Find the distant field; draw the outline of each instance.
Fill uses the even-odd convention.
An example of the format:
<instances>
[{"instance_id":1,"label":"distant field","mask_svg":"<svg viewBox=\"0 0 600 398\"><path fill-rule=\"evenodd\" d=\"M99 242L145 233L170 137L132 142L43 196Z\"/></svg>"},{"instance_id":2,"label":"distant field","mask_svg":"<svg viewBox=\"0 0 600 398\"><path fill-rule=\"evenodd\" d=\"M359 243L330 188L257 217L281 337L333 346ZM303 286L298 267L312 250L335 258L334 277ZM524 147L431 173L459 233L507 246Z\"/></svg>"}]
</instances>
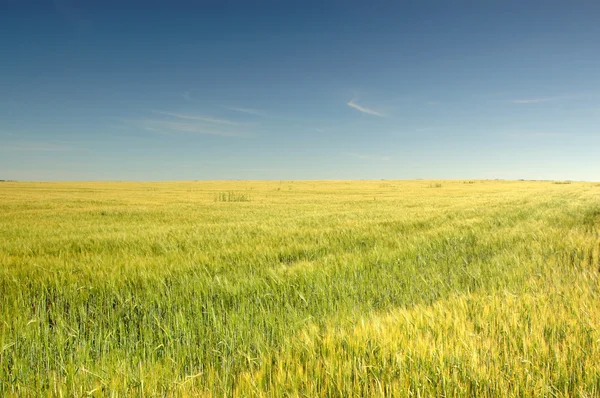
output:
<instances>
[{"instance_id":1,"label":"distant field","mask_svg":"<svg viewBox=\"0 0 600 398\"><path fill-rule=\"evenodd\" d=\"M0 396L154 396L262 396L589 396L600 396L600 183L450 181L229 182L163 183L0 183Z\"/></svg>"}]
</instances>

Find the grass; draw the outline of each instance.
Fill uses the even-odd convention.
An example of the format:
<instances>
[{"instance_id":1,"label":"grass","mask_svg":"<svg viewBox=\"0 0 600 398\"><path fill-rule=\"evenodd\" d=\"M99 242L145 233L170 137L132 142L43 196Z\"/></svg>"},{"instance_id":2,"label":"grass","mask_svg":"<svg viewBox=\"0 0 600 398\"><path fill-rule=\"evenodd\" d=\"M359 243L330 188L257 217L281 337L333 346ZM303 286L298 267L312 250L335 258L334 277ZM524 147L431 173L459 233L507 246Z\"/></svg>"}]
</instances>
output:
<instances>
[{"instance_id":1,"label":"grass","mask_svg":"<svg viewBox=\"0 0 600 398\"><path fill-rule=\"evenodd\" d=\"M165 396L366 396L370 395L431 396L600 396L600 260L600 188L598 184L515 181L443 181L443 189L427 189L442 183L418 181L236 182L136 183L2 183L0 195L0 396Z\"/></svg>"},{"instance_id":2,"label":"grass","mask_svg":"<svg viewBox=\"0 0 600 398\"><path fill-rule=\"evenodd\" d=\"M215 201L218 202L249 202L251 197L247 194L239 193L230 191L228 192L219 192L219 193L215 195Z\"/></svg>"}]
</instances>

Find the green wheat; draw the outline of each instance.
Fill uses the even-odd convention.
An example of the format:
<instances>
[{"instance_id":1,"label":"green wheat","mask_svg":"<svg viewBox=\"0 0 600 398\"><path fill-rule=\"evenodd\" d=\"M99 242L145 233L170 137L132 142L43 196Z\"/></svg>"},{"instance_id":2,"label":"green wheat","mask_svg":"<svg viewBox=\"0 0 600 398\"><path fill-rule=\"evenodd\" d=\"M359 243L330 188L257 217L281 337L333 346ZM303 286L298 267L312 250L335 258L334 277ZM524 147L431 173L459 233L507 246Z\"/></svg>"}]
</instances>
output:
<instances>
[{"instance_id":1,"label":"green wheat","mask_svg":"<svg viewBox=\"0 0 600 398\"><path fill-rule=\"evenodd\" d=\"M240 182L109 183L3 183L0 187L0 395L5 396L421 396L600 396L600 188L599 184L507 181L364 181Z\"/></svg>"}]
</instances>

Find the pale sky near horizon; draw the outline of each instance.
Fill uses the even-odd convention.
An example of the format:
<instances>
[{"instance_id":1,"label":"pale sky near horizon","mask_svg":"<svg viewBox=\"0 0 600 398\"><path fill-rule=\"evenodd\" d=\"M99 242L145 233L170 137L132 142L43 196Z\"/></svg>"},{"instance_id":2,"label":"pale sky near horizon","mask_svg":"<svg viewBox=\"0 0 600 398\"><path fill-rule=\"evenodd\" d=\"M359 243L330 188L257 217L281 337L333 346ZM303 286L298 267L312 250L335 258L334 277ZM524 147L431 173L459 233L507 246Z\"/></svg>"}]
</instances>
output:
<instances>
[{"instance_id":1,"label":"pale sky near horizon","mask_svg":"<svg viewBox=\"0 0 600 398\"><path fill-rule=\"evenodd\" d=\"M383 1L369 2L339 1L198 1L0 0L0 179L35 180L185 180L208 179L473 179L477 178L579 180L600 181L600 1Z\"/></svg>"}]
</instances>

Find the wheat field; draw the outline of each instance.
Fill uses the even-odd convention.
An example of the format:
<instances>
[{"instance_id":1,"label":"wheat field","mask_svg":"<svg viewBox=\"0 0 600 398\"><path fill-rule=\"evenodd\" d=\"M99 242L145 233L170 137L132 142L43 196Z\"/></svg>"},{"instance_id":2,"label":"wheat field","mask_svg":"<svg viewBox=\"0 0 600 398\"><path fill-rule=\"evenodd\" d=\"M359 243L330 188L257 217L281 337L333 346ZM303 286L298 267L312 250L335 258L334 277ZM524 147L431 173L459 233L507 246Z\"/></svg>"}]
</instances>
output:
<instances>
[{"instance_id":1,"label":"wheat field","mask_svg":"<svg viewBox=\"0 0 600 398\"><path fill-rule=\"evenodd\" d=\"M247 181L136 183L114 182L76 183L0 182L0 396L306 396L355 397L372 396L579 396L600 397L600 183L533 181L455 181Z\"/></svg>"}]
</instances>

